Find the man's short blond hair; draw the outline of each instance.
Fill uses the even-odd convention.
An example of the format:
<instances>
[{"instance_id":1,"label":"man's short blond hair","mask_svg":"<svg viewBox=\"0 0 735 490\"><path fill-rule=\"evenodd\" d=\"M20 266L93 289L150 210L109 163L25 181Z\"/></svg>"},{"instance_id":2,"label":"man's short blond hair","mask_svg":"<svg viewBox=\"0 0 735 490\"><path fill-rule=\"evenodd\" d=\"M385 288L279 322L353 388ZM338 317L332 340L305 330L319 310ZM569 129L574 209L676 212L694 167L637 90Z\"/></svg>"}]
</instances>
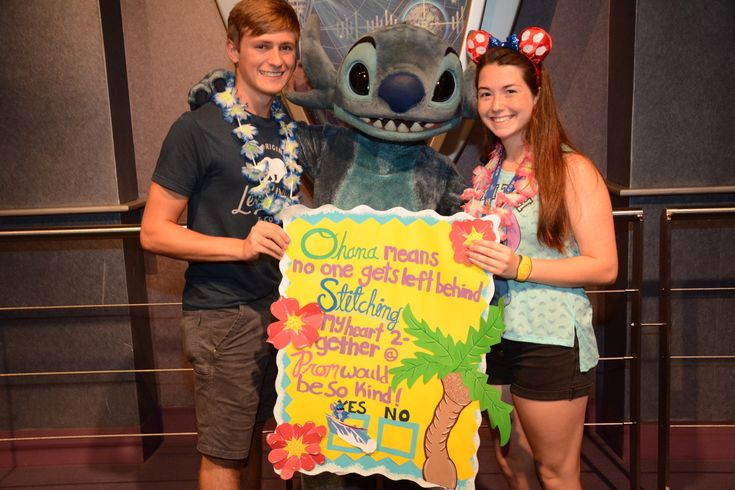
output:
<instances>
[{"instance_id":1,"label":"man's short blond hair","mask_svg":"<svg viewBox=\"0 0 735 490\"><path fill-rule=\"evenodd\" d=\"M241 0L232 9L229 14L228 20L227 37L239 48L240 39L246 32L251 35L258 36L269 33L284 31L295 32L297 40L300 34L300 27L298 17L292 6L285 0Z\"/></svg>"}]
</instances>

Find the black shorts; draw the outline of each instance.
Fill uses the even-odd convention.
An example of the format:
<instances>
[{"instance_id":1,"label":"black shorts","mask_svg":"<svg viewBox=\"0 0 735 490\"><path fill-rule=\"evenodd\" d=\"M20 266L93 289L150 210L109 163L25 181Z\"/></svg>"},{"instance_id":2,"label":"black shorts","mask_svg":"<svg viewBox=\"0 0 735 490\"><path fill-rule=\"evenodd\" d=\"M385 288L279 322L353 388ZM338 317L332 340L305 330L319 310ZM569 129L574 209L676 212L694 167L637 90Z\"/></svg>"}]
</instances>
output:
<instances>
[{"instance_id":1,"label":"black shorts","mask_svg":"<svg viewBox=\"0 0 735 490\"><path fill-rule=\"evenodd\" d=\"M198 438L197 449L202 454L220 459L241 460L247 458L256 422L263 422L272 416L276 397L275 383L277 371L274 347L266 343L268 326L272 320L270 311L271 297L237 308L184 311L183 322L184 354L194 367L195 408L197 421Z\"/></svg>"},{"instance_id":2,"label":"black shorts","mask_svg":"<svg viewBox=\"0 0 735 490\"><path fill-rule=\"evenodd\" d=\"M526 399L549 401L558 400L569 400L590 395L594 387L595 367L584 373L579 370L579 348L576 338L574 346L570 347L522 342L502 339L500 344L493 346L490 353L486 356L489 383L495 385L510 385L511 393Z\"/></svg>"}]
</instances>

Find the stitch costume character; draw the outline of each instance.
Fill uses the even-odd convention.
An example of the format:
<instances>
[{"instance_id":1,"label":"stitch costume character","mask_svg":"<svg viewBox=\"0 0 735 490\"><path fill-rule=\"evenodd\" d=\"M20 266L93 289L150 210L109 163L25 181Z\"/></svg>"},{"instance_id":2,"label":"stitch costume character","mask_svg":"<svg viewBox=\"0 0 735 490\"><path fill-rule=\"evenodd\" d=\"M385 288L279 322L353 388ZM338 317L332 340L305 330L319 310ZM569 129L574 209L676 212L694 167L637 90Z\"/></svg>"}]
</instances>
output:
<instances>
[{"instance_id":1,"label":"stitch costume character","mask_svg":"<svg viewBox=\"0 0 735 490\"><path fill-rule=\"evenodd\" d=\"M311 17L302 39L303 66L314 89L308 92L289 92L286 97L293 102L311 109L331 109L336 117L351 127L317 126L299 127L300 161L314 177L314 200L317 205L331 203L345 210L363 204L382 210L397 206L412 210L433 209L443 215L458 212L458 196L463 190L462 180L447 157L435 151L424 142L429 138L448 131L458 125L463 115L463 76L459 56L443 40L425 29L405 24L387 27L365 35L356 42L345 57L339 69L335 70L320 43L318 18ZM474 105L464 104L470 117L474 117Z\"/></svg>"}]
</instances>

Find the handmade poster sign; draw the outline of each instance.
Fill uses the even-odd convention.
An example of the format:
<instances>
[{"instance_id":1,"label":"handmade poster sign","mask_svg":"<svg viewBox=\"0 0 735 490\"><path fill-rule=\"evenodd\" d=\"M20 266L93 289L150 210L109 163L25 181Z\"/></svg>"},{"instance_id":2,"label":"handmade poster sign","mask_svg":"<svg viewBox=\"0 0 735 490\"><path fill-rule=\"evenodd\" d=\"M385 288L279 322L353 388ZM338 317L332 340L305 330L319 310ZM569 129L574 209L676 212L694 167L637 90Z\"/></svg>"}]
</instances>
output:
<instances>
[{"instance_id":1,"label":"handmade poster sign","mask_svg":"<svg viewBox=\"0 0 735 490\"><path fill-rule=\"evenodd\" d=\"M479 238L497 240L498 217L475 219L463 213L443 218L432 211L410 212L398 207L382 213L362 205L346 212L328 205L313 210L295 205L284 214L284 228L292 240L280 265L283 275L280 300L271 308L278 321L269 326L269 341L278 348L276 431L267 437L271 448L269 459L283 479L292 477L294 472L379 473L393 479L409 479L425 486L467 489L475 488L480 410L487 410L492 424L498 427L504 440L510 435L509 406L500 401L499 391L487 384L484 356L500 339L503 327L501 308L487 306L493 294L492 276L467 261L467 244Z\"/></svg>"}]
</instances>

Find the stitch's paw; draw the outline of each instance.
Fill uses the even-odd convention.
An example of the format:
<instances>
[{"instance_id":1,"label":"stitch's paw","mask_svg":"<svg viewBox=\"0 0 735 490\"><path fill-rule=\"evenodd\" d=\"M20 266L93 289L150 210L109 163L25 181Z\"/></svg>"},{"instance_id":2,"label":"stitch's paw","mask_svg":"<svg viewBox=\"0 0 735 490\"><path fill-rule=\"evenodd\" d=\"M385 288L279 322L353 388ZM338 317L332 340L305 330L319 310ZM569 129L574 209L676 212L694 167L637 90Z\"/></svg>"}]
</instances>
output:
<instances>
[{"instance_id":1,"label":"stitch's paw","mask_svg":"<svg viewBox=\"0 0 735 490\"><path fill-rule=\"evenodd\" d=\"M207 74L196 84L189 90L188 99L189 105L191 110L195 110L203 105L211 99L211 95L216 92L220 92L224 90L226 86L226 80L228 75L232 75L232 73L222 69L217 69Z\"/></svg>"}]
</instances>

